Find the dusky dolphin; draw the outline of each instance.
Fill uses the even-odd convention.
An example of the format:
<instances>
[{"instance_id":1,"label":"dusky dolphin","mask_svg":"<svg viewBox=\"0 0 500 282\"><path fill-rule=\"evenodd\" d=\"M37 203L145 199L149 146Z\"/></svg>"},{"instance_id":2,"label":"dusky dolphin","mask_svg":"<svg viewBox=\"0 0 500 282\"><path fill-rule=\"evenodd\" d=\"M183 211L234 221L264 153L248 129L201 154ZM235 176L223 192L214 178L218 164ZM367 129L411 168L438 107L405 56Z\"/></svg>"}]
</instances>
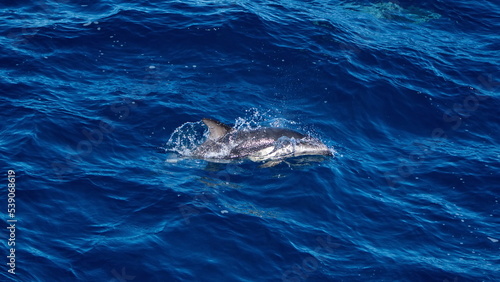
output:
<instances>
[{"instance_id":1,"label":"dusky dolphin","mask_svg":"<svg viewBox=\"0 0 500 282\"><path fill-rule=\"evenodd\" d=\"M209 133L208 139L203 143L194 149L192 156L196 158L212 160L225 160L242 159L247 158L253 161L269 161L269 166L275 165L286 158L300 156L333 156L332 150L330 149L318 139L300 133L295 131L283 128L266 127L262 128L242 130L237 130L216 120L205 118L201 120L208 127Z\"/></svg>"}]
</instances>

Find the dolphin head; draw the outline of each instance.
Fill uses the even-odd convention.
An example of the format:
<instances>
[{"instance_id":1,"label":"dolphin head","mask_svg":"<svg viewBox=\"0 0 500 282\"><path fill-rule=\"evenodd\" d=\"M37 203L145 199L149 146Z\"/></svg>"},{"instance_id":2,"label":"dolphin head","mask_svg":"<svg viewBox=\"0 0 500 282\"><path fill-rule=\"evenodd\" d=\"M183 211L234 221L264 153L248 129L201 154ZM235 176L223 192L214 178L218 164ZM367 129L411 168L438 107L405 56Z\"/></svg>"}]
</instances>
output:
<instances>
[{"instance_id":1,"label":"dolphin head","mask_svg":"<svg viewBox=\"0 0 500 282\"><path fill-rule=\"evenodd\" d=\"M333 156L333 151L329 148L322 142L318 139L308 136L295 141L294 148L294 156L318 155L329 156Z\"/></svg>"}]
</instances>

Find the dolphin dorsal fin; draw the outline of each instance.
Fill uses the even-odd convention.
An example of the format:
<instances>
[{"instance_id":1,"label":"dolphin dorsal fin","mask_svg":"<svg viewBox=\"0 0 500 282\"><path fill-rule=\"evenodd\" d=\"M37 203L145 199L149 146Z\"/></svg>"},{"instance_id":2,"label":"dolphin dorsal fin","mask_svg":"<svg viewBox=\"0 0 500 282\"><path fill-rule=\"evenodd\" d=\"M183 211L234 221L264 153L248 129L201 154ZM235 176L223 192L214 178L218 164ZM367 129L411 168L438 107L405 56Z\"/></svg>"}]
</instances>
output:
<instances>
[{"instance_id":1,"label":"dolphin dorsal fin","mask_svg":"<svg viewBox=\"0 0 500 282\"><path fill-rule=\"evenodd\" d=\"M215 141L221 138L227 134L229 132L233 130L233 128L220 122L216 120L205 118L201 120L203 121L203 123L208 127L209 131L209 139Z\"/></svg>"}]
</instances>

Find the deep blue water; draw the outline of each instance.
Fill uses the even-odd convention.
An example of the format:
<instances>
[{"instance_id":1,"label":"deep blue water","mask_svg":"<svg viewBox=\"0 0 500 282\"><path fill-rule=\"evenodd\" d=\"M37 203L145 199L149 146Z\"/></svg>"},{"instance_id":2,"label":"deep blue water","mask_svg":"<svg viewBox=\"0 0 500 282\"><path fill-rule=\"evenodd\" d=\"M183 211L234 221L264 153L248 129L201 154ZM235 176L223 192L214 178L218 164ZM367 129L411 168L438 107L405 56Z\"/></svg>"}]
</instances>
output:
<instances>
[{"instance_id":1,"label":"deep blue water","mask_svg":"<svg viewBox=\"0 0 500 282\"><path fill-rule=\"evenodd\" d=\"M498 1L445 0L439 1L191 1L54 1L9 1L0 3L0 89L1 93L0 168L4 176L0 182L0 207L2 219L0 281L496 281L500 278L500 149L499 145L500 119L500 5ZM252 162L216 164L190 159L170 159L175 149L201 140L204 128L199 121L206 116L228 124L285 127L316 136L337 152L335 157L321 162L283 163L267 168ZM15 171L15 275L9 273L9 259L8 170ZM183 132L183 140L175 140L175 133Z\"/></svg>"}]
</instances>

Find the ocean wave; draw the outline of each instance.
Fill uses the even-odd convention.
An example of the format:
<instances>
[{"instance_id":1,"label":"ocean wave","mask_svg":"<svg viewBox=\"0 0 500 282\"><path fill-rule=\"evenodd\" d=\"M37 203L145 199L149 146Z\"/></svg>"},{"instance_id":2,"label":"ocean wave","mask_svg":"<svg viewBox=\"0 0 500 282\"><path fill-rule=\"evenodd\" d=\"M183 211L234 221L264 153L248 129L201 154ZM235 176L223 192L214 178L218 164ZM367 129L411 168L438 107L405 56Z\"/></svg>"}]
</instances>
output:
<instances>
[{"instance_id":1,"label":"ocean wave","mask_svg":"<svg viewBox=\"0 0 500 282\"><path fill-rule=\"evenodd\" d=\"M498 135L499 129L498 16L498 4L492 1L421 1L170 1L165 3L108 1L81 3L59 1L2 3L0 7L0 83L3 124L0 128L0 159L3 169L16 171L16 241L16 277L2 270L1 279L23 281L68 280L281 280L285 281L370 280L495 280L498 242ZM199 120L209 117L224 121L241 130L263 127L286 127L318 138L337 151L335 157L323 162L294 160L271 167L261 167L250 162L208 163L202 160L183 160L173 153L188 154L206 138L206 129ZM6 239L1 244L8 251Z\"/></svg>"}]
</instances>

